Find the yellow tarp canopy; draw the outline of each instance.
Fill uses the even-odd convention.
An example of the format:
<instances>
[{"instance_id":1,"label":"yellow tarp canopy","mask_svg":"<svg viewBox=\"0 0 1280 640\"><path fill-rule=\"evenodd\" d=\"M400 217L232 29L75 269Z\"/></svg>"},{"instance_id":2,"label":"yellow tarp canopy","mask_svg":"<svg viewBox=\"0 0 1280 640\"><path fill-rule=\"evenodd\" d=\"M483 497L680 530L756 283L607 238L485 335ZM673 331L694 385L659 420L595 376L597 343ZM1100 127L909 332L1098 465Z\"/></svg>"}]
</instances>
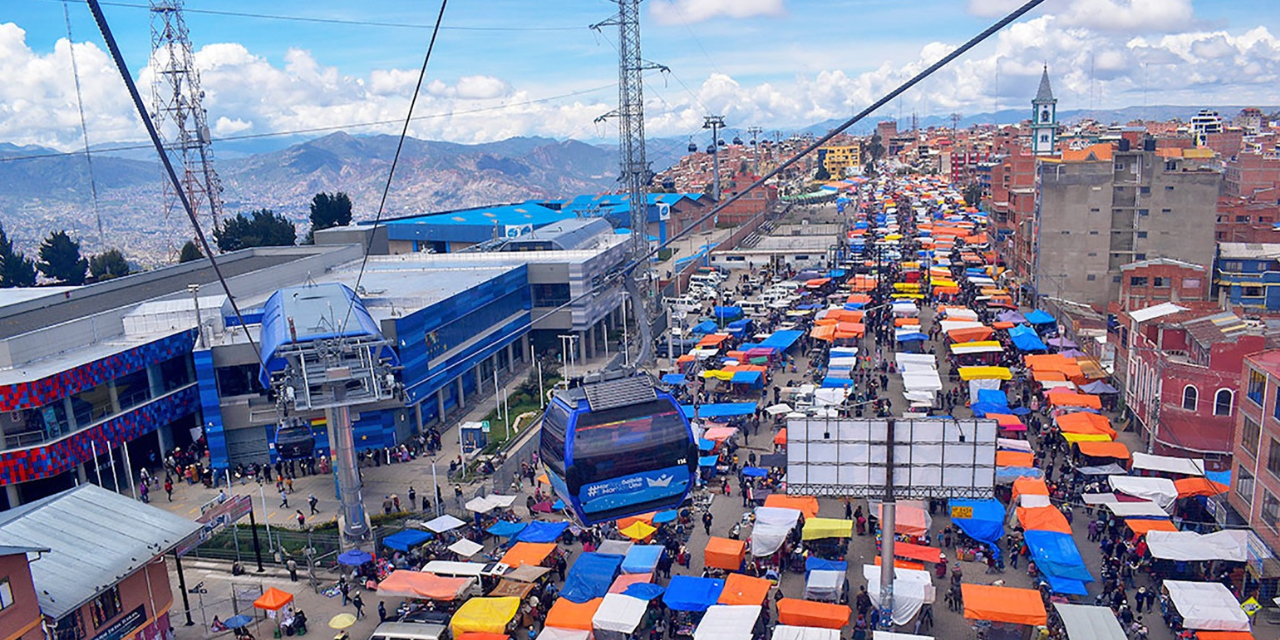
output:
<instances>
[{"instance_id":1,"label":"yellow tarp canopy","mask_svg":"<svg viewBox=\"0 0 1280 640\"><path fill-rule=\"evenodd\" d=\"M989 366L971 366L969 367L959 367L958 371L962 380L966 381L978 379L987 379L1012 380L1012 373L1007 367Z\"/></svg>"},{"instance_id":2,"label":"yellow tarp canopy","mask_svg":"<svg viewBox=\"0 0 1280 640\"><path fill-rule=\"evenodd\" d=\"M1090 434L1063 432L1061 435L1066 441L1073 444L1083 442L1110 442L1111 438L1104 434L1096 433Z\"/></svg>"},{"instance_id":3,"label":"yellow tarp canopy","mask_svg":"<svg viewBox=\"0 0 1280 640\"><path fill-rule=\"evenodd\" d=\"M806 541L833 538L848 538L852 536L853 521L840 519L820 518L807 518L802 531L802 540Z\"/></svg>"},{"instance_id":4,"label":"yellow tarp canopy","mask_svg":"<svg viewBox=\"0 0 1280 640\"><path fill-rule=\"evenodd\" d=\"M473 632L484 633L505 633L507 624L515 617L520 605L520 599L513 597L474 597L465 601L454 614L451 620L451 631L455 637L463 633Z\"/></svg>"}]
</instances>

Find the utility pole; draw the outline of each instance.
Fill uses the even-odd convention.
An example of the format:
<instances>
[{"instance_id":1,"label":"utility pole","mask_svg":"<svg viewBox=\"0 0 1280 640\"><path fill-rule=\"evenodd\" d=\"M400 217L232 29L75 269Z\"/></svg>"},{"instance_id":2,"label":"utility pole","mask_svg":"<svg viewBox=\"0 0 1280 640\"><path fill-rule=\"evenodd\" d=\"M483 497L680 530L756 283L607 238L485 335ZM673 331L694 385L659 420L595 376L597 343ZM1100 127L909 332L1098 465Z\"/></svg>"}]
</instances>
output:
<instances>
[{"instance_id":1,"label":"utility pole","mask_svg":"<svg viewBox=\"0 0 1280 640\"><path fill-rule=\"evenodd\" d=\"M952 127L953 137L957 134L958 124L962 117L960 113L953 113L949 115L952 122Z\"/></svg>"},{"instance_id":2,"label":"utility pole","mask_svg":"<svg viewBox=\"0 0 1280 640\"><path fill-rule=\"evenodd\" d=\"M713 159L713 184L712 199L717 202L720 200L719 155L719 140L718 135L719 129L724 127L725 123L723 117L718 115L709 115L704 117L704 129L711 129L713 137L712 147Z\"/></svg>"},{"instance_id":3,"label":"utility pole","mask_svg":"<svg viewBox=\"0 0 1280 640\"><path fill-rule=\"evenodd\" d=\"M752 137L753 159L753 173L757 176L761 175L759 168L759 156L758 137L763 131L762 127L756 126L748 127L748 131Z\"/></svg>"},{"instance_id":4,"label":"utility pole","mask_svg":"<svg viewBox=\"0 0 1280 640\"><path fill-rule=\"evenodd\" d=\"M176 158L184 194L197 214L203 209L208 213L207 223L210 231L220 223L223 208L221 198L223 187L214 166L207 114L201 103L204 97L183 12L184 0L150 0L152 57L158 68L153 77L152 90L152 111L155 128L163 140L165 151ZM172 212L182 209L177 195L169 181L165 181L163 188L164 215L167 221Z\"/></svg>"}]
</instances>

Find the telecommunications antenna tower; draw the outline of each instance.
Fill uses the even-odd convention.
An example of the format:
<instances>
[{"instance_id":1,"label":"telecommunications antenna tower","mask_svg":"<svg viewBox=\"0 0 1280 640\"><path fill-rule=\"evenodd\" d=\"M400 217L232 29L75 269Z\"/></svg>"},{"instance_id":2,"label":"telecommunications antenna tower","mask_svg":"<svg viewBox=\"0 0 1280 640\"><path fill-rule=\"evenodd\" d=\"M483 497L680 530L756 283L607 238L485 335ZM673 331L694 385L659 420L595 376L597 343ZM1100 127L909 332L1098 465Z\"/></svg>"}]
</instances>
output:
<instances>
[{"instance_id":1,"label":"telecommunications antenna tower","mask_svg":"<svg viewBox=\"0 0 1280 640\"><path fill-rule=\"evenodd\" d=\"M222 185L214 167L207 114L201 103L204 97L183 12L183 0L150 0L152 59L156 69L152 84L154 126L163 140L165 151L181 165L179 170L182 190L207 231L212 231L222 219ZM181 212L181 205L170 181L164 181L163 207L166 221L174 211Z\"/></svg>"}]
</instances>

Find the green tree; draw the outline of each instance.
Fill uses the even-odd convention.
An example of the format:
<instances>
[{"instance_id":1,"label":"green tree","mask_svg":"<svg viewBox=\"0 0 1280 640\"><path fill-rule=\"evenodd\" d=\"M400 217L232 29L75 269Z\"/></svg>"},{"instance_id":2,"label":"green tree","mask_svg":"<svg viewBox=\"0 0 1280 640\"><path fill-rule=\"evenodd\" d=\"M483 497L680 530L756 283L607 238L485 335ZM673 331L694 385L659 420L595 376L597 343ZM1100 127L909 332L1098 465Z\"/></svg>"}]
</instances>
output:
<instances>
[{"instance_id":1,"label":"green tree","mask_svg":"<svg viewBox=\"0 0 1280 640\"><path fill-rule=\"evenodd\" d=\"M204 256L199 246L192 240L188 240L182 247L180 252L179 259L180 264L202 259Z\"/></svg>"},{"instance_id":2,"label":"green tree","mask_svg":"<svg viewBox=\"0 0 1280 640\"><path fill-rule=\"evenodd\" d=\"M88 262L80 253L80 243L72 240L65 230L59 230L46 237L40 246L38 268L45 276L65 285L81 285L85 282Z\"/></svg>"},{"instance_id":3,"label":"green tree","mask_svg":"<svg viewBox=\"0 0 1280 640\"><path fill-rule=\"evenodd\" d=\"M131 268L123 253L118 249L112 248L93 256L89 260L89 272L98 282L125 276L131 274Z\"/></svg>"},{"instance_id":4,"label":"green tree","mask_svg":"<svg viewBox=\"0 0 1280 640\"><path fill-rule=\"evenodd\" d=\"M978 207L984 192L981 183L975 182L966 186L963 191L963 195L968 206L973 207Z\"/></svg>"},{"instance_id":5,"label":"green tree","mask_svg":"<svg viewBox=\"0 0 1280 640\"><path fill-rule=\"evenodd\" d=\"M314 232L334 227L349 225L352 219L352 203L348 195L343 192L339 192L332 194L322 192L315 195L310 204L310 216L311 228L307 239L308 243L313 242Z\"/></svg>"},{"instance_id":6,"label":"green tree","mask_svg":"<svg viewBox=\"0 0 1280 640\"><path fill-rule=\"evenodd\" d=\"M819 165L816 172L815 176L815 180L820 181L827 181L831 179L831 176L825 165Z\"/></svg>"},{"instance_id":7,"label":"green tree","mask_svg":"<svg viewBox=\"0 0 1280 640\"><path fill-rule=\"evenodd\" d=\"M12 242L0 223L0 288L31 287L36 284L36 268L33 260L14 249Z\"/></svg>"},{"instance_id":8,"label":"green tree","mask_svg":"<svg viewBox=\"0 0 1280 640\"><path fill-rule=\"evenodd\" d=\"M879 133L875 133L870 140L864 149L865 155L869 160L870 163L878 162L884 154L885 150L883 146L883 142Z\"/></svg>"},{"instance_id":9,"label":"green tree","mask_svg":"<svg viewBox=\"0 0 1280 640\"><path fill-rule=\"evenodd\" d=\"M251 211L249 218L242 213L225 220L214 232L214 239L220 251L227 252L254 247L283 246L293 246L296 242L296 226L282 215L276 214L268 208Z\"/></svg>"}]
</instances>

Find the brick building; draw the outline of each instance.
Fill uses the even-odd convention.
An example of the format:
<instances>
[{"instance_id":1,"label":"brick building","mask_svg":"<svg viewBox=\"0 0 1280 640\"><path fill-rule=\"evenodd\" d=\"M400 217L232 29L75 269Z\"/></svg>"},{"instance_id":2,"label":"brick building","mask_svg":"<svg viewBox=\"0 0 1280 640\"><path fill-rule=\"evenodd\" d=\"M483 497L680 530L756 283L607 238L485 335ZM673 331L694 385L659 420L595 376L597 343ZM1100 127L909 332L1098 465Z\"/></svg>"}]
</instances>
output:
<instances>
[{"instance_id":1,"label":"brick building","mask_svg":"<svg viewBox=\"0 0 1280 640\"><path fill-rule=\"evenodd\" d=\"M743 224L751 218L769 209L778 202L778 190L776 185L761 185L747 193L743 197L720 210L717 225L721 227L731 227ZM722 185L722 197L727 199L735 195L758 179L758 176L743 174L732 177Z\"/></svg>"},{"instance_id":2,"label":"brick building","mask_svg":"<svg viewBox=\"0 0 1280 640\"><path fill-rule=\"evenodd\" d=\"M1215 233L1217 242L1250 243L1269 243L1280 242L1280 233L1276 232L1276 225L1280 220L1280 205L1275 200L1277 192L1270 190L1263 190L1251 198L1223 197L1218 200ZM1270 196L1269 200L1262 200L1263 195Z\"/></svg>"},{"instance_id":3,"label":"brick building","mask_svg":"<svg viewBox=\"0 0 1280 640\"><path fill-rule=\"evenodd\" d=\"M1165 302L1211 302L1211 271L1209 267L1166 258L1156 258L1128 264L1121 267L1121 288L1117 306L1120 311L1137 310Z\"/></svg>"},{"instance_id":4,"label":"brick building","mask_svg":"<svg viewBox=\"0 0 1280 640\"><path fill-rule=\"evenodd\" d=\"M1234 158L1227 158L1224 164L1223 187L1223 195L1231 198L1250 197L1260 191L1276 189L1280 184L1280 158L1250 152L1236 154Z\"/></svg>"},{"instance_id":5,"label":"brick building","mask_svg":"<svg viewBox=\"0 0 1280 640\"><path fill-rule=\"evenodd\" d=\"M1232 445L1231 489L1227 495L1227 502L1269 549L1272 558L1255 563L1252 550L1247 568L1251 579L1261 582L1260 601L1276 596L1276 584L1280 569L1274 558L1274 551L1280 548L1280 401L1280 350L1272 349L1249 355L1245 358L1237 384L1238 408Z\"/></svg>"}]
</instances>

